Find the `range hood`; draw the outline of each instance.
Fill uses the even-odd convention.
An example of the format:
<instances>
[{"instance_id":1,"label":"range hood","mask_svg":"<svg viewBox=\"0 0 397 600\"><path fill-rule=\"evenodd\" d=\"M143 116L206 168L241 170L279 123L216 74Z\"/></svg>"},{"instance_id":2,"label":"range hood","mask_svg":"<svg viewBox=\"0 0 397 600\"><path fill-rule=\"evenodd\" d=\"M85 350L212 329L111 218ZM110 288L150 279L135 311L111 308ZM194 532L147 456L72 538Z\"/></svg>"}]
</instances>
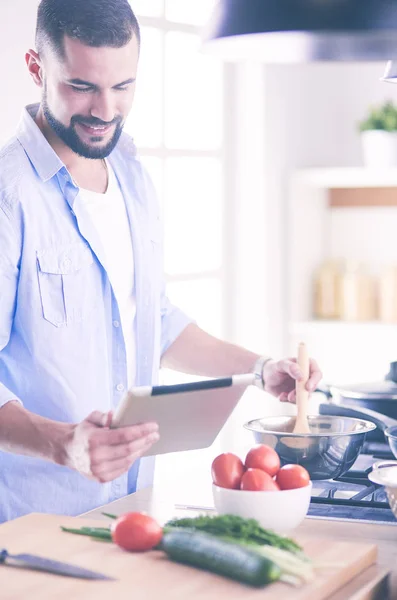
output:
<instances>
[{"instance_id":1,"label":"range hood","mask_svg":"<svg viewBox=\"0 0 397 600\"><path fill-rule=\"evenodd\" d=\"M270 63L297 63L317 61L378 61L397 59L397 0L220 0L209 24L204 33L204 51L210 52L228 60L254 59Z\"/></svg>"}]
</instances>

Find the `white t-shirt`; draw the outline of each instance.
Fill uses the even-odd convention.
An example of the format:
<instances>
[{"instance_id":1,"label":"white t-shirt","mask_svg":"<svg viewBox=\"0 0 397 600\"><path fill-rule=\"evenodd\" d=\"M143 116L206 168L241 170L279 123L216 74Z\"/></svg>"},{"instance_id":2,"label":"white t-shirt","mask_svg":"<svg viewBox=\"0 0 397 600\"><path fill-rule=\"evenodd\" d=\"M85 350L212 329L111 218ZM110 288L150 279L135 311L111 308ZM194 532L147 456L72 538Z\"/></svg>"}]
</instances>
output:
<instances>
[{"instance_id":1,"label":"white t-shirt","mask_svg":"<svg viewBox=\"0 0 397 600\"><path fill-rule=\"evenodd\" d=\"M133 249L128 216L123 196L112 168L106 161L109 175L108 190L103 194L80 188L80 197L82 209L88 214L99 235L105 253L107 271L119 308L122 329L126 348L127 364L127 377L128 387L134 385L136 370L135 364L136 356L136 341L135 328L136 302L134 278L134 262ZM117 322L112 324L117 326Z\"/></svg>"}]
</instances>

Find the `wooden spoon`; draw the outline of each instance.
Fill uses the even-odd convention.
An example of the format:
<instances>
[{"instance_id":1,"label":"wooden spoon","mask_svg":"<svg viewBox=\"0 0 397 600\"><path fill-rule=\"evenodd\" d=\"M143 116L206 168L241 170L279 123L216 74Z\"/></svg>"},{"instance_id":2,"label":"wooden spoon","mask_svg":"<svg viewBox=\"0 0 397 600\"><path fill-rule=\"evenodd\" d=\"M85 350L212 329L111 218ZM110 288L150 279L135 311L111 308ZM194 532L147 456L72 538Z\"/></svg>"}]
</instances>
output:
<instances>
[{"instance_id":1,"label":"wooden spoon","mask_svg":"<svg viewBox=\"0 0 397 600\"><path fill-rule=\"evenodd\" d=\"M296 395L297 415L293 433L303 434L311 432L308 422L307 416L309 397L309 393L305 387L310 375L310 364L306 345L303 342L299 344L298 349L297 363L303 375L303 379L299 381L296 381Z\"/></svg>"}]
</instances>

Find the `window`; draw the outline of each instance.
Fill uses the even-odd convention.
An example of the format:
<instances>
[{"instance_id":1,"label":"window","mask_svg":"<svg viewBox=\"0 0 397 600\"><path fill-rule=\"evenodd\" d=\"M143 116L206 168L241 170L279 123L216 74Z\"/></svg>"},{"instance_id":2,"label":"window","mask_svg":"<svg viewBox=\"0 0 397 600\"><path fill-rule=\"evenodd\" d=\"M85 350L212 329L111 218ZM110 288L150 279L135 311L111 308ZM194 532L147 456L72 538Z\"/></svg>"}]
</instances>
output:
<instances>
[{"instance_id":1,"label":"window","mask_svg":"<svg viewBox=\"0 0 397 600\"><path fill-rule=\"evenodd\" d=\"M164 220L164 265L169 299L194 318L199 325L214 335L223 337L227 334L225 325L226 303L225 235L223 230L225 217L224 202L225 127L223 106L224 98L224 67L220 62L200 52L200 38L199 29L209 17L217 0L201 0L197 2L182 0L131 0L131 4L140 22L142 34L142 46L134 106L125 128L135 139L140 157L151 175L159 195ZM170 467L175 477L182 480L185 469L197 469L209 474L208 462L215 450L189 452L188 461L184 453L169 457L158 457L155 481L165 480L165 467ZM166 371L162 375L162 382L175 382L193 378Z\"/></svg>"}]
</instances>

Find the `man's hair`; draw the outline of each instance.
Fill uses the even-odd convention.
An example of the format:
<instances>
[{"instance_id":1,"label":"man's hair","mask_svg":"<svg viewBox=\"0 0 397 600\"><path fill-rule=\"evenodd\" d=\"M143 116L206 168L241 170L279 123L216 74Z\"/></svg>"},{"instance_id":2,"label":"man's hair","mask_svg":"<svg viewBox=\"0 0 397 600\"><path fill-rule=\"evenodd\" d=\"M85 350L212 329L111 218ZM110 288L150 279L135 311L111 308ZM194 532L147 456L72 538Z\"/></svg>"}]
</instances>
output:
<instances>
[{"instance_id":1,"label":"man's hair","mask_svg":"<svg viewBox=\"0 0 397 600\"><path fill-rule=\"evenodd\" d=\"M94 47L110 47L119 48L125 46L135 35L140 45L140 30L138 22L132 10L128 0L42 0L37 11L36 45L39 53L43 52L46 45L50 45L60 57L64 57L64 37L67 36L86 45Z\"/></svg>"}]
</instances>

